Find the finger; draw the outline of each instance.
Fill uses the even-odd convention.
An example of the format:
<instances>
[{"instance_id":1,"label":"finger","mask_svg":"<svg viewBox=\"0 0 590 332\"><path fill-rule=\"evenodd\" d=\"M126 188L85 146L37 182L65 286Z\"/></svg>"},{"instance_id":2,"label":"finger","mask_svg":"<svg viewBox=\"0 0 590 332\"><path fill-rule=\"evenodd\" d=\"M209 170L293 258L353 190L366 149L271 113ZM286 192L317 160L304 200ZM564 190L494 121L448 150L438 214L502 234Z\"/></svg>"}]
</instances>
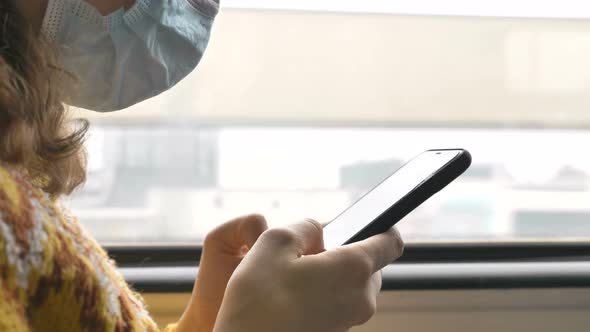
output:
<instances>
[{"instance_id":1,"label":"finger","mask_svg":"<svg viewBox=\"0 0 590 332\"><path fill-rule=\"evenodd\" d=\"M245 217L239 224L235 238L240 242L250 248L254 245L260 236L262 234L268 229L268 225L263 215L254 214Z\"/></svg>"},{"instance_id":2,"label":"finger","mask_svg":"<svg viewBox=\"0 0 590 332\"><path fill-rule=\"evenodd\" d=\"M245 216L239 217L231 220L221 225L208 234L205 241L207 245L223 245L231 251L239 251L243 246L252 247L259 237L263 233L268 229L268 225L264 216L257 214L251 214Z\"/></svg>"},{"instance_id":3,"label":"finger","mask_svg":"<svg viewBox=\"0 0 590 332\"><path fill-rule=\"evenodd\" d=\"M404 244L399 233L396 228L392 228L384 233L379 234L362 241L345 246L350 250L361 250L367 255L372 272L376 272L382 269L400 257L403 253Z\"/></svg>"},{"instance_id":4,"label":"finger","mask_svg":"<svg viewBox=\"0 0 590 332\"><path fill-rule=\"evenodd\" d=\"M281 228L269 229L264 235L264 241L267 242L264 249L267 253L277 256L285 257L288 259L295 259L305 255L311 255L324 251L323 238L323 231L321 226L316 220L307 219L303 221Z\"/></svg>"}]
</instances>

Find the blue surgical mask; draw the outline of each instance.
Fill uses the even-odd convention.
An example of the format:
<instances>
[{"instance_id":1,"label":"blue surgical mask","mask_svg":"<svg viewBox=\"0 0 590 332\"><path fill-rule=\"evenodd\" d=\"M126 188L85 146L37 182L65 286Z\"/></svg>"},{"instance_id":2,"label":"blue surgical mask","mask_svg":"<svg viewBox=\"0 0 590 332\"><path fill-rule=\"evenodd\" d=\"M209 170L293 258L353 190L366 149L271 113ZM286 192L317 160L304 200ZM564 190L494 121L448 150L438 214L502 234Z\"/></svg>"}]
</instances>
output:
<instances>
[{"instance_id":1,"label":"blue surgical mask","mask_svg":"<svg viewBox=\"0 0 590 332\"><path fill-rule=\"evenodd\" d=\"M134 6L126 11L121 9L107 16L103 16L93 7L82 0L49 0L42 30L49 42L57 46L60 56L60 63L64 70L72 75L63 75L67 104L97 111L105 112L123 109L164 92L188 75L198 64L208 43L213 21L219 7L218 0L137 0Z\"/></svg>"}]
</instances>

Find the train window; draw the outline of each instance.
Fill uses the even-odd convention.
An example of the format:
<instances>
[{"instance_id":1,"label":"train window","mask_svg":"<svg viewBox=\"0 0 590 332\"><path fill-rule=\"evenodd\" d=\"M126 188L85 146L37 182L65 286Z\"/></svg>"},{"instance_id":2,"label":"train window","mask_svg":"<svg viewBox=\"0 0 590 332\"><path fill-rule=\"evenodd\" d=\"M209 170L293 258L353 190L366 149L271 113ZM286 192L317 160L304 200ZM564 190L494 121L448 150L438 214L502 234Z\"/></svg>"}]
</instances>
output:
<instances>
[{"instance_id":1,"label":"train window","mask_svg":"<svg viewBox=\"0 0 590 332\"><path fill-rule=\"evenodd\" d=\"M347 2L323 1L228 1L217 20L210 45L198 69L172 90L123 112L102 115L81 110L80 115L91 120L92 130L87 144L90 172L86 186L66 202L103 244L199 243L210 229L229 218L253 212L265 214L271 226L282 225L308 216L325 222L415 154L429 148L462 147L471 150L475 162L467 174L411 214L399 226L408 242L556 240L590 240L590 157L583 147L590 141L590 21L570 19L590 14L588 8L550 10L532 1L530 16L515 5L510 13L480 5L475 7L439 6L436 1L419 1L400 9L386 1Z\"/></svg>"}]
</instances>

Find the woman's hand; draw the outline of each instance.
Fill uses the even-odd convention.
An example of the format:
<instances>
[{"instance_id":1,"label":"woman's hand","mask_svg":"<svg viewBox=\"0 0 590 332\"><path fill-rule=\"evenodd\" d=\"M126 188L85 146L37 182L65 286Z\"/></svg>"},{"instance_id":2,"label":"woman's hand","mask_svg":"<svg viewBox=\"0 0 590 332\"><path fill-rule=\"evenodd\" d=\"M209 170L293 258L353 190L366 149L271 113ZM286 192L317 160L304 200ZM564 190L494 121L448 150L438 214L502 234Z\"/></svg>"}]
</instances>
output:
<instances>
[{"instance_id":1,"label":"woman's hand","mask_svg":"<svg viewBox=\"0 0 590 332\"><path fill-rule=\"evenodd\" d=\"M222 302L228 281L248 251L254 244L262 233L267 230L267 224L265 218L259 215L250 215L229 221L210 232L205 239L200 264L198 276L194 286L192 298L177 327L177 331L188 331L209 332L213 330L217 315Z\"/></svg>"},{"instance_id":2,"label":"woman's hand","mask_svg":"<svg viewBox=\"0 0 590 332\"><path fill-rule=\"evenodd\" d=\"M330 250L324 252L322 228L317 222L310 220L284 228L272 229L262 235L231 277L215 327L214 332L301 332L340 332L368 321L376 311L376 299L381 287L381 269L399 257L403 251L403 242L395 229L360 242Z\"/></svg>"}]
</instances>

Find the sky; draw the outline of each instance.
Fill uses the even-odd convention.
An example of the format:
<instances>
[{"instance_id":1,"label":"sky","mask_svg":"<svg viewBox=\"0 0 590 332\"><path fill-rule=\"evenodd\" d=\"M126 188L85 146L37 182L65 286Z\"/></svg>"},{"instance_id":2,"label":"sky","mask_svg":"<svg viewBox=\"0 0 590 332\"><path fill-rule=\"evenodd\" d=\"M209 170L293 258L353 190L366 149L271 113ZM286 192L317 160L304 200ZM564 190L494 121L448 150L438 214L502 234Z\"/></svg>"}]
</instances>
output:
<instances>
[{"instance_id":1,"label":"sky","mask_svg":"<svg viewBox=\"0 0 590 332\"><path fill-rule=\"evenodd\" d=\"M222 7L231 8L295 9L300 10L350 12L384 13L403 14L428 15L490 16L509 17L563 18L590 18L590 1L586 0L459 0L408 0L404 1L396 0L222 0Z\"/></svg>"}]
</instances>

